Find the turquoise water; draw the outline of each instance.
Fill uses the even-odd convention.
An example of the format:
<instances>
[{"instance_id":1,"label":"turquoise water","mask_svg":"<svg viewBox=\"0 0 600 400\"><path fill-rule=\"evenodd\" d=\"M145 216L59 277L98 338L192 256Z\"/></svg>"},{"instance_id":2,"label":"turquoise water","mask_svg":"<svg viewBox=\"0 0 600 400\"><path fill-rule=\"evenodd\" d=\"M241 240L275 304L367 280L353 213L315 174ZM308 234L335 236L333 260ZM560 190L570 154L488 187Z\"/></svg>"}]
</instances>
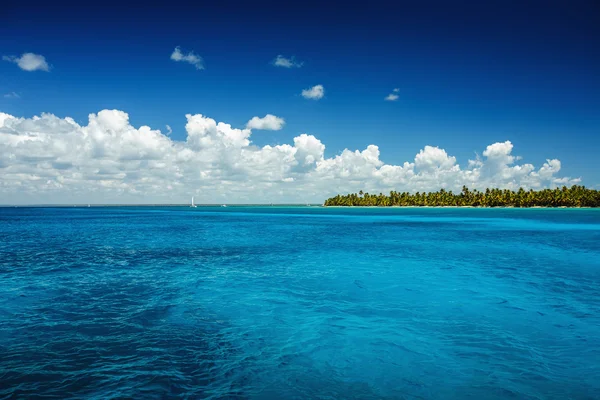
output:
<instances>
[{"instance_id":1,"label":"turquoise water","mask_svg":"<svg viewBox=\"0 0 600 400\"><path fill-rule=\"evenodd\" d=\"M599 399L600 386L600 210L438 209L349 209L309 207L179 207L0 208L0 398L87 398L92 399L129 398L350 399Z\"/></svg>"}]
</instances>

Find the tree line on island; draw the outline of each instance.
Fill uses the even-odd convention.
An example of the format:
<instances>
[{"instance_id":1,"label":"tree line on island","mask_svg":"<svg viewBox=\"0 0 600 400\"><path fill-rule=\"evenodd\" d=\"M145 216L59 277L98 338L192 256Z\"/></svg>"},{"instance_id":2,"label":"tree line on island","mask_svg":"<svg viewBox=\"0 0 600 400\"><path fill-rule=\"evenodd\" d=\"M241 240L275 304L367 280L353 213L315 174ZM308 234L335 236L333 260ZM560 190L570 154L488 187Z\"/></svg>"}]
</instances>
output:
<instances>
[{"instance_id":1,"label":"tree line on island","mask_svg":"<svg viewBox=\"0 0 600 400\"><path fill-rule=\"evenodd\" d=\"M486 189L485 191L471 190L464 185L461 192L457 194L444 189L434 192L419 192L413 193L391 191L389 195L364 193L362 190L357 194L338 195L325 201L324 206L450 206L459 207L463 206L478 207L516 207L520 208L529 207L600 207L600 191L574 185L575 186L534 191L521 188L517 191L505 189Z\"/></svg>"}]
</instances>

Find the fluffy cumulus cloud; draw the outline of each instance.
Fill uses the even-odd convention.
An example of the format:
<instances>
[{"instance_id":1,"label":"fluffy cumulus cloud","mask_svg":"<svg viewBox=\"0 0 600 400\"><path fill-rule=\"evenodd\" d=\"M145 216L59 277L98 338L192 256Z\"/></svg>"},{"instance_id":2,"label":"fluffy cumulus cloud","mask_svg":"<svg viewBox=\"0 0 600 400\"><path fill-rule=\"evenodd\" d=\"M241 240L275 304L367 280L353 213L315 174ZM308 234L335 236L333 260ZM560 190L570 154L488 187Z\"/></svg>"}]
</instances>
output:
<instances>
[{"instance_id":1,"label":"fluffy cumulus cloud","mask_svg":"<svg viewBox=\"0 0 600 400\"><path fill-rule=\"evenodd\" d=\"M560 176L561 162L550 158L539 169L528 163L519 163L510 141L491 144L484 149L481 156L462 167L455 158L439 147L426 146L412 159L399 164L388 164L381 159L379 146L371 145L362 150L344 150L331 157L325 155L325 145L314 135L300 134L289 144L259 147L252 142L253 129L275 128L279 123L277 117L253 118L244 129L198 114L187 114L185 127L186 137L182 140L174 140L168 134L144 125L136 127L131 124L127 113L119 110L103 110L90 115L82 126L71 118L45 114L28 118L17 117L0 112L0 196L0 203L168 203L185 202L194 195L197 202L320 202L332 195L363 190L372 192L437 190L441 187L457 191L464 185L473 188L497 187L514 189L520 187L535 189L574 184L580 180Z\"/></svg>"},{"instance_id":2,"label":"fluffy cumulus cloud","mask_svg":"<svg viewBox=\"0 0 600 400\"><path fill-rule=\"evenodd\" d=\"M432 170L437 169L450 170L455 166L456 158L448 155L445 150L427 145L415 156L415 165L418 169L425 170Z\"/></svg>"},{"instance_id":3,"label":"fluffy cumulus cloud","mask_svg":"<svg viewBox=\"0 0 600 400\"><path fill-rule=\"evenodd\" d=\"M185 55L181 50L180 47L176 47L172 53L170 59L177 62L185 62L190 64L194 66L198 70L203 70L204 68L203 58L191 51Z\"/></svg>"},{"instance_id":4,"label":"fluffy cumulus cloud","mask_svg":"<svg viewBox=\"0 0 600 400\"><path fill-rule=\"evenodd\" d=\"M284 119L268 113L265 117L261 118L254 116L247 124L247 129L268 130L281 130L285 123Z\"/></svg>"},{"instance_id":5,"label":"fluffy cumulus cloud","mask_svg":"<svg viewBox=\"0 0 600 400\"><path fill-rule=\"evenodd\" d=\"M25 71L44 71L48 72L50 69L50 67L46 61L45 57L41 55L33 53L23 53L20 57L14 56L2 56L3 60L17 64L18 67Z\"/></svg>"},{"instance_id":6,"label":"fluffy cumulus cloud","mask_svg":"<svg viewBox=\"0 0 600 400\"><path fill-rule=\"evenodd\" d=\"M294 56L287 58L282 55L278 55L273 61L273 65L278 67L289 68L298 68L302 67L303 63L296 60Z\"/></svg>"},{"instance_id":7,"label":"fluffy cumulus cloud","mask_svg":"<svg viewBox=\"0 0 600 400\"><path fill-rule=\"evenodd\" d=\"M301 95L305 98L307 99L318 100L324 97L324 86L319 84L307 89L302 90L302 91Z\"/></svg>"}]
</instances>

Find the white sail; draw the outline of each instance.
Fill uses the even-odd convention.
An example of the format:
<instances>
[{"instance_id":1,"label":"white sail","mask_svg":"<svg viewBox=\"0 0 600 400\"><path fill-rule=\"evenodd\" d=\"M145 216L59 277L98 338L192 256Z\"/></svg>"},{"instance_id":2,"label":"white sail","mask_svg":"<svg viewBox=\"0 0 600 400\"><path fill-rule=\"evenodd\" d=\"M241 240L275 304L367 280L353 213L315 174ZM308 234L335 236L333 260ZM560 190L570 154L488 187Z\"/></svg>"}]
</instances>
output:
<instances>
[{"instance_id":1,"label":"white sail","mask_svg":"<svg viewBox=\"0 0 600 400\"><path fill-rule=\"evenodd\" d=\"M191 203L191 207L194 208L197 206L194 204L194 197L192 197Z\"/></svg>"}]
</instances>

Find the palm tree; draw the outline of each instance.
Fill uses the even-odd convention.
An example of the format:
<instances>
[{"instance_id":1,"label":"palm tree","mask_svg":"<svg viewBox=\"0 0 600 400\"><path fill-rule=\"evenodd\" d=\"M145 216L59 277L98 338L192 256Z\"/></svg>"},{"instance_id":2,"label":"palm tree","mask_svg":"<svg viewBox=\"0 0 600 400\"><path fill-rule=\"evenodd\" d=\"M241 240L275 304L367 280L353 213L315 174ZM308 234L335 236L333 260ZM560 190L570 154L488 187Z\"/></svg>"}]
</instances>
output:
<instances>
[{"instance_id":1,"label":"palm tree","mask_svg":"<svg viewBox=\"0 0 600 400\"><path fill-rule=\"evenodd\" d=\"M457 206L494 207L530 207L534 206L547 207L600 207L600 191L575 185L569 188L565 186L561 188L525 191L522 187L516 191L487 188L484 192L476 190L470 191L468 187L464 186L459 194L455 194L451 191L447 191L443 188L435 192L417 192L413 194L406 192L399 193L391 190L389 195L382 194L372 195L361 190L358 194L337 195L324 201L324 206Z\"/></svg>"}]
</instances>

